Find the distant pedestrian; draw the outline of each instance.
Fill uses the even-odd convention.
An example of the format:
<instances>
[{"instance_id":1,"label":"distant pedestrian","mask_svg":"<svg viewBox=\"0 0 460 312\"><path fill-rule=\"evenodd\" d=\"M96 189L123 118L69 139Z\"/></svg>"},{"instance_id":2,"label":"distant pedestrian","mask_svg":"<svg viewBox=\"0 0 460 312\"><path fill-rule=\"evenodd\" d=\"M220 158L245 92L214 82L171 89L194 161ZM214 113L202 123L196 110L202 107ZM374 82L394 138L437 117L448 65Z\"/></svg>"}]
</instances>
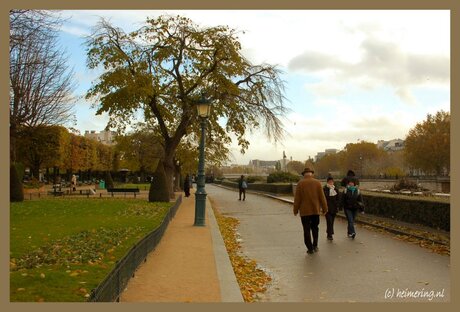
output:
<instances>
[{"instance_id":1,"label":"distant pedestrian","mask_svg":"<svg viewBox=\"0 0 460 312\"><path fill-rule=\"evenodd\" d=\"M76 191L76 189L77 179L75 175L72 175L71 180L72 190L75 191Z\"/></svg>"},{"instance_id":2,"label":"distant pedestrian","mask_svg":"<svg viewBox=\"0 0 460 312\"><path fill-rule=\"evenodd\" d=\"M355 182L356 185L359 185L359 181L356 176L354 171L350 169L349 171L348 169L347 175L342 179L341 184L342 187L347 187L348 183L349 180L353 178Z\"/></svg>"},{"instance_id":3,"label":"distant pedestrian","mask_svg":"<svg viewBox=\"0 0 460 312\"><path fill-rule=\"evenodd\" d=\"M245 201L246 194L246 190L248 186L247 183L247 182L242 174L238 182L239 192L239 200L241 200ZM243 194L243 199L241 198L242 196Z\"/></svg>"},{"instance_id":4,"label":"distant pedestrian","mask_svg":"<svg viewBox=\"0 0 460 312\"><path fill-rule=\"evenodd\" d=\"M184 181L184 189L185 197L189 197L190 195L190 178L188 174L187 174Z\"/></svg>"},{"instance_id":5,"label":"distant pedestrian","mask_svg":"<svg viewBox=\"0 0 460 312\"><path fill-rule=\"evenodd\" d=\"M332 176L327 178L327 182L323 189L326 198L328 209L327 213L325 214L327 226L327 230L326 231L328 240L333 240L334 228L334 221L339 208L339 195L340 195L339 191L334 184L334 180Z\"/></svg>"},{"instance_id":6,"label":"distant pedestrian","mask_svg":"<svg viewBox=\"0 0 460 312\"><path fill-rule=\"evenodd\" d=\"M319 221L320 223L320 207L325 215L329 209L328 208L321 182L314 178L313 177L314 171L309 168L305 168L301 174L305 177L297 185L294 200L293 212L296 217L298 213L300 214L304 235L304 242L307 248L307 253L311 254L318 251Z\"/></svg>"},{"instance_id":7,"label":"distant pedestrian","mask_svg":"<svg viewBox=\"0 0 460 312\"><path fill-rule=\"evenodd\" d=\"M356 234L354 224L358 210L364 213L364 204L362 196L360 191L354 178L350 178L348 181L348 184L342 195L341 205L347 218L348 223L347 232L348 237L355 239Z\"/></svg>"}]
</instances>

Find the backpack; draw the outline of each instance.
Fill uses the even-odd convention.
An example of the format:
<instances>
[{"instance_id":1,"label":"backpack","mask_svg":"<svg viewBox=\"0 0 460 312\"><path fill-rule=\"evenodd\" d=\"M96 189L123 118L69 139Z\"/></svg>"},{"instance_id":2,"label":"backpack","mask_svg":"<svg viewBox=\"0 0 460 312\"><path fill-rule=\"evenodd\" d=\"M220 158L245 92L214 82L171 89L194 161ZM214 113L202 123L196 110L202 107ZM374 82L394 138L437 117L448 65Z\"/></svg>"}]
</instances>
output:
<instances>
[{"instance_id":1,"label":"backpack","mask_svg":"<svg viewBox=\"0 0 460 312\"><path fill-rule=\"evenodd\" d=\"M346 189L343 195L346 202L347 203L345 208L351 209L354 210L359 209L360 211L364 211L364 205L362 202L358 201L358 197L360 196L360 190L358 189L353 193L347 190Z\"/></svg>"},{"instance_id":2,"label":"backpack","mask_svg":"<svg viewBox=\"0 0 460 312\"><path fill-rule=\"evenodd\" d=\"M244 189L246 189L248 186L246 181L242 181L242 183L241 187Z\"/></svg>"}]
</instances>

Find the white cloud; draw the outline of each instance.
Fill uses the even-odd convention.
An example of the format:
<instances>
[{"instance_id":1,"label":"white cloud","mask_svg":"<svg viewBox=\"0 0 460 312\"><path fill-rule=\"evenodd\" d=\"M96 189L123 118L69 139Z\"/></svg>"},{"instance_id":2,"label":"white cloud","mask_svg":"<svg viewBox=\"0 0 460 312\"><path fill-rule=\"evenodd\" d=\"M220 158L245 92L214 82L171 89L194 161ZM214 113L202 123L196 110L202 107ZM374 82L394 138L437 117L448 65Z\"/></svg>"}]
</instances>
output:
<instances>
[{"instance_id":1,"label":"white cloud","mask_svg":"<svg viewBox=\"0 0 460 312\"><path fill-rule=\"evenodd\" d=\"M333 81L328 82L324 81L325 82L309 83L305 84L305 89L317 96L319 100L314 103L321 105L323 104L328 105L330 104L330 99L326 102L325 98L333 98L344 95L347 91L344 85Z\"/></svg>"},{"instance_id":2,"label":"white cloud","mask_svg":"<svg viewBox=\"0 0 460 312\"><path fill-rule=\"evenodd\" d=\"M434 83L448 85L450 78L450 63L449 58L441 55L429 55L406 53L395 43L367 37L360 45L362 52L361 59L356 63L345 62L338 59L332 53L320 53L313 51L307 51L293 58L289 63L290 70L307 72L313 74L318 72L323 75L327 73L327 77L322 79L312 90L315 94L323 96L334 96L341 95L340 89L331 87L344 82L367 88L382 86L391 86L396 94L406 103L415 105L415 99L411 91L412 87L419 85L429 85Z\"/></svg>"},{"instance_id":3,"label":"white cloud","mask_svg":"<svg viewBox=\"0 0 460 312\"><path fill-rule=\"evenodd\" d=\"M240 10L135 11L127 10L87 10L83 11L62 11L73 17L63 30L74 35L81 36L90 32L90 28L96 24L100 16L104 16L117 26L128 32L140 27L147 16L154 17L164 13L185 15L202 26L227 25L238 30L243 54L254 63L266 62L279 65L287 70L286 77L288 83L294 70L305 72L309 83L300 83L313 98L302 98L298 101L294 92L287 93L295 113L286 118L285 125L289 135L277 145L269 143L263 136L263 130L256 131L248 137L252 144L246 154L241 156L237 147L232 145L235 161L241 163L257 158L270 160L281 159L283 150L295 159L304 160L327 148L343 148L346 143L363 139L375 142L379 139L403 138L410 127L424 118L427 112L433 113L442 108L447 111L451 105L443 97L421 108L415 97L418 91L449 94L450 14L448 10ZM105 125L108 117L100 116L94 117L94 111L89 111L85 121L82 113L78 123L85 129L101 130ZM94 74L86 72L78 76L82 84L94 79ZM390 96L381 89L392 90L394 99ZM363 104L362 95L370 99L369 103ZM402 102L414 105L402 107L397 106Z\"/></svg>"}]
</instances>

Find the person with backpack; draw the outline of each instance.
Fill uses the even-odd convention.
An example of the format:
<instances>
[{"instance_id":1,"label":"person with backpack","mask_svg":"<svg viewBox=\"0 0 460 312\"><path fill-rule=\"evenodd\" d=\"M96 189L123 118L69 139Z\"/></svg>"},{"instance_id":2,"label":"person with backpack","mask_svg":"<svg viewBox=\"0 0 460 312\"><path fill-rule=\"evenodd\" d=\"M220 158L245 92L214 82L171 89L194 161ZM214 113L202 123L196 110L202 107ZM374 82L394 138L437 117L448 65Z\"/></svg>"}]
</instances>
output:
<instances>
[{"instance_id":1,"label":"person with backpack","mask_svg":"<svg viewBox=\"0 0 460 312\"><path fill-rule=\"evenodd\" d=\"M238 182L239 190L239 199L240 201L243 194L243 199L241 200L245 201L246 194L246 190L248 186L246 180L244 179L244 175L241 175L241 176Z\"/></svg>"},{"instance_id":2,"label":"person with backpack","mask_svg":"<svg viewBox=\"0 0 460 312\"><path fill-rule=\"evenodd\" d=\"M364 204L362 196L360 191L357 185L357 180L353 177L348 179L346 188L342 195L341 205L347 218L348 224L347 231L348 237L354 239L356 235L354 224L358 210L359 211L364 214Z\"/></svg>"},{"instance_id":3,"label":"person with backpack","mask_svg":"<svg viewBox=\"0 0 460 312\"><path fill-rule=\"evenodd\" d=\"M331 241L333 240L334 228L334 222L337 212L339 208L339 195L340 195L339 191L335 186L333 177L329 176L327 179L327 182L323 189L326 199L328 208L328 212L325 215L327 227L326 231L327 235L327 239Z\"/></svg>"}]
</instances>

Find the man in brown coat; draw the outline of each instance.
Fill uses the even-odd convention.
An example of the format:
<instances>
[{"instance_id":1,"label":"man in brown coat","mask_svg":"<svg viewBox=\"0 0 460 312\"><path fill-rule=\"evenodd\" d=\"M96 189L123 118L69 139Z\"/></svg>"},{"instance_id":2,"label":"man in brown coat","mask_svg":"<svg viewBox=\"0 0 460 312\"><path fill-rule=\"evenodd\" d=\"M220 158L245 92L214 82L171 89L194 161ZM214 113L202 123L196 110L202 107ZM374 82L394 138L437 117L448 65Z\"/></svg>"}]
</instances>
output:
<instances>
[{"instance_id":1,"label":"man in brown coat","mask_svg":"<svg viewBox=\"0 0 460 312\"><path fill-rule=\"evenodd\" d=\"M319 216L321 207L323 214L326 214L328 210L327 203L321 184L317 179L313 178L314 171L309 168L305 168L302 174L305 177L297 184L294 202L293 212L296 217L299 212L300 215L304 233L304 241L307 248L307 253L311 254L318 251L318 240L319 230L318 226L320 220ZM311 237L313 235L313 243Z\"/></svg>"}]
</instances>

